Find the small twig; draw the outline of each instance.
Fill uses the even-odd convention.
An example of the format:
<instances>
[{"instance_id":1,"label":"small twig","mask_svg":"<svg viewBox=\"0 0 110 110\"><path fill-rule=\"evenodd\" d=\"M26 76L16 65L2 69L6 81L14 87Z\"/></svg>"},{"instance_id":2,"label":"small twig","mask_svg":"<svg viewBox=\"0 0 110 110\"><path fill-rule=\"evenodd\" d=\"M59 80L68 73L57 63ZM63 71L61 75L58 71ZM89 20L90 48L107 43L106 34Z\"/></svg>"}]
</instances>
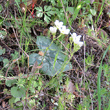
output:
<instances>
[{"instance_id":1,"label":"small twig","mask_svg":"<svg viewBox=\"0 0 110 110\"><path fill-rule=\"evenodd\" d=\"M32 28L34 34L37 36L37 33L36 33L34 28Z\"/></svg>"},{"instance_id":2,"label":"small twig","mask_svg":"<svg viewBox=\"0 0 110 110\"><path fill-rule=\"evenodd\" d=\"M5 77L7 77L8 72L11 66L21 58L20 56L20 58L13 60L13 61L9 66L6 72Z\"/></svg>"},{"instance_id":3,"label":"small twig","mask_svg":"<svg viewBox=\"0 0 110 110\"><path fill-rule=\"evenodd\" d=\"M89 89L91 101L92 109L93 110L93 106L92 95L90 91L90 87Z\"/></svg>"},{"instance_id":4,"label":"small twig","mask_svg":"<svg viewBox=\"0 0 110 110\"><path fill-rule=\"evenodd\" d=\"M85 47L86 49L85 44L85 39L83 35L84 48L84 75L83 73L84 77L84 81L85 79L85 54L86 50Z\"/></svg>"},{"instance_id":5,"label":"small twig","mask_svg":"<svg viewBox=\"0 0 110 110\"><path fill-rule=\"evenodd\" d=\"M98 33L102 25L102 21L99 27L98 27L97 31Z\"/></svg>"},{"instance_id":6,"label":"small twig","mask_svg":"<svg viewBox=\"0 0 110 110\"><path fill-rule=\"evenodd\" d=\"M1 39L1 41L8 49L13 50L8 46L7 46Z\"/></svg>"}]
</instances>

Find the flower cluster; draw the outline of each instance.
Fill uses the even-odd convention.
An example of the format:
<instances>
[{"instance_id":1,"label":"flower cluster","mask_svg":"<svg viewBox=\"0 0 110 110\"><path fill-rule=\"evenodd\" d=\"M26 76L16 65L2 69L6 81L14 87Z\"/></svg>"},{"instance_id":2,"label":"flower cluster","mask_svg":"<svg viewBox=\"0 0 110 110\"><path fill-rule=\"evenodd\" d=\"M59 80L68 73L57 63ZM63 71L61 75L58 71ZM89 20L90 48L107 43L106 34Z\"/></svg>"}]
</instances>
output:
<instances>
[{"instance_id":1,"label":"flower cluster","mask_svg":"<svg viewBox=\"0 0 110 110\"><path fill-rule=\"evenodd\" d=\"M76 36L78 35L75 33L74 32L71 36L71 38L72 38L74 43L80 46L80 47L83 46L84 43L81 41L80 42L81 35Z\"/></svg>"},{"instance_id":2,"label":"flower cluster","mask_svg":"<svg viewBox=\"0 0 110 110\"><path fill-rule=\"evenodd\" d=\"M63 22L59 22L57 19L54 23L55 25L55 27L50 27L50 30L52 34L56 34L57 29L59 29L60 33L63 34L69 34L70 30L65 28L67 27L63 25Z\"/></svg>"},{"instance_id":3,"label":"flower cluster","mask_svg":"<svg viewBox=\"0 0 110 110\"><path fill-rule=\"evenodd\" d=\"M70 32L70 29L66 29L66 26L63 25L63 22L59 22L57 19L54 23L56 25L54 27L50 27L50 31L54 36L56 33L58 28L58 30L59 30L61 34L66 34L67 36ZM76 33L72 33L70 38L73 40L74 44L80 45L79 46L79 47L83 46L84 43L80 41L81 35L78 35L77 37Z\"/></svg>"}]
</instances>

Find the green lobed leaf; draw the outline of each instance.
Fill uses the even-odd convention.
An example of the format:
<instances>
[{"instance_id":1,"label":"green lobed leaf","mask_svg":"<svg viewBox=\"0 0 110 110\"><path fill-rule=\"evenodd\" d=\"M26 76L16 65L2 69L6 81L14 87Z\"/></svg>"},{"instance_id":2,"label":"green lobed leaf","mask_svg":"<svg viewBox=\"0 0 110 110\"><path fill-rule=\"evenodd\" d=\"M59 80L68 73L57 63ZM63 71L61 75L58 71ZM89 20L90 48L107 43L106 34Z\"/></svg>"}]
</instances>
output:
<instances>
[{"instance_id":1,"label":"green lobed leaf","mask_svg":"<svg viewBox=\"0 0 110 110\"><path fill-rule=\"evenodd\" d=\"M0 56L0 62L3 61L4 58Z\"/></svg>"},{"instance_id":2,"label":"green lobed leaf","mask_svg":"<svg viewBox=\"0 0 110 110\"><path fill-rule=\"evenodd\" d=\"M44 6L44 10L47 11L51 11L52 7L50 6Z\"/></svg>"},{"instance_id":3,"label":"green lobed leaf","mask_svg":"<svg viewBox=\"0 0 110 110\"><path fill-rule=\"evenodd\" d=\"M5 53L5 49L2 49L1 45L0 48L0 55L4 54Z\"/></svg>"},{"instance_id":4,"label":"green lobed leaf","mask_svg":"<svg viewBox=\"0 0 110 110\"><path fill-rule=\"evenodd\" d=\"M68 57L62 53L61 49L59 49L59 47L53 43L52 44L49 48L50 43L51 45L51 40L43 36L39 36L38 35L36 44L38 45L39 49L41 49L44 54L45 52L45 55L43 56L38 55L40 54L34 53L29 56L29 64L32 65L36 62L37 59L37 63L40 64L43 62L43 65L41 69L46 75L53 76L58 73L64 68L63 72L72 69L71 63L69 62L66 66L65 63L67 63L68 59ZM48 51L47 49L48 47Z\"/></svg>"},{"instance_id":5,"label":"green lobed leaf","mask_svg":"<svg viewBox=\"0 0 110 110\"><path fill-rule=\"evenodd\" d=\"M6 80L5 84L9 87L13 86L12 85L17 83L17 80L15 79L11 80Z\"/></svg>"},{"instance_id":6,"label":"green lobed leaf","mask_svg":"<svg viewBox=\"0 0 110 110\"><path fill-rule=\"evenodd\" d=\"M39 12L43 12L43 11L42 7L35 7L35 9Z\"/></svg>"},{"instance_id":7,"label":"green lobed leaf","mask_svg":"<svg viewBox=\"0 0 110 110\"><path fill-rule=\"evenodd\" d=\"M45 13L49 16L47 17L51 17L51 14L49 12Z\"/></svg>"},{"instance_id":8,"label":"green lobed leaf","mask_svg":"<svg viewBox=\"0 0 110 110\"><path fill-rule=\"evenodd\" d=\"M44 13L40 12L35 13L37 14L37 17L42 17L44 15L42 14Z\"/></svg>"},{"instance_id":9,"label":"green lobed leaf","mask_svg":"<svg viewBox=\"0 0 110 110\"><path fill-rule=\"evenodd\" d=\"M48 23L49 23L51 19L49 19L51 18L46 15L44 15L44 20Z\"/></svg>"},{"instance_id":10,"label":"green lobed leaf","mask_svg":"<svg viewBox=\"0 0 110 110\"><path fill-rule=\"evenodd\" d=\"M8 32L2 31L0 29L0 39L4 39L7 33Z\"/></svg>"},{"instance_id":11,"label":"green lobed leaf","mask_svg":"<svg viewBox=\"0 0 110 110\"><path fill-rule=\"evenodd\" d=\"M25 96L25 91L27 90L23 87L19 88L20 87L12 87L11 90L11 94L12 96L17 98L18 96L20 98Z\"/></svg>"},{"instance_id":12,"label":"green lobed leaf","mask_svg":"<svg viewBox=\"0 0 110 110\"><path fill-rule=\"evenodd\" d=\"M9 62L10 61L6 58L3 59L4 66L8 64Z\"/></svg>"}]
</instances>

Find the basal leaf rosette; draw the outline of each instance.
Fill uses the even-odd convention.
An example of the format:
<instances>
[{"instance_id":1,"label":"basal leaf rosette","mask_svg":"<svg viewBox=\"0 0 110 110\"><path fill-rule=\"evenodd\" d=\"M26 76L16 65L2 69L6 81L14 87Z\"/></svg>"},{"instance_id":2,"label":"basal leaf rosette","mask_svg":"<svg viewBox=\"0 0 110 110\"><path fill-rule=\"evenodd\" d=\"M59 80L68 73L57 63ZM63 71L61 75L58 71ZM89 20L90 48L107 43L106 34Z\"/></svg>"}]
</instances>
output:
<instances>
[{"instance_id":1,"label":"basal leaf rosette","mask_svg":"<svg viewBox=\"0 0 110 110\"><path fill-rule=\"evenodd\" d=\"M37 41L36 43L41 51L44 53L44 56L40 56L39 54L35 53L31 54L29 57L29 64L32 65L37 61L38 65L43 64L41 70L44 74L51 76L53 76L61 72L61 71L64 72L69 70L72 69L72 66L70 62L67 65L68 60L68 56L64 55L62 52L62 50L53 43L52 44L50 47L51 41L50 39L43 36L39 36L37 37Z\"/></svg>"}]
</instances>

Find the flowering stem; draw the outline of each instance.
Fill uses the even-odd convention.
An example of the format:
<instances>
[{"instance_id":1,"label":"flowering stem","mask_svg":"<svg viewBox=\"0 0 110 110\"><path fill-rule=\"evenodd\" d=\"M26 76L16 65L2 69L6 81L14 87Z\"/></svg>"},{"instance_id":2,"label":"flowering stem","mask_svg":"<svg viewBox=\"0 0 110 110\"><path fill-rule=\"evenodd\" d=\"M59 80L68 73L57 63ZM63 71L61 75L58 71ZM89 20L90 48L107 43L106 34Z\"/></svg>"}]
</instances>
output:
<instances>
[{"instance_id":1,"label":"flowering stem","mask_svg":"<svg viewBox=\"0 0 110 110\"><path fill-rule=\"evenodd\" d=\"M72 52L72 48L71 50L72 46L72 42L70 42L70 53Z\"/></svg>"},{"instance_id":2,"label":"flowering stem","mask_svg":"<svg viewBox=\"0 0 110 110\"><path fill-rule=\"evenodd\" d=\"M61 34L56 38L52 40L55 40L61 37L63 35Z\"/></svg>"},{"instance_id":3,"label":"flowering stem","mask_svg":"<svg viewBox=\"0 0 110 110\"><path fill-rule=\"evenodd\" d=\"M60 34L56 39L54 34L53 38L54 38L48 47L47 47L45 52L44 55L44 57L47 51L50 47L54 41L60 37L61 37L62 34Z\"/></svg>"}]
</instances>

